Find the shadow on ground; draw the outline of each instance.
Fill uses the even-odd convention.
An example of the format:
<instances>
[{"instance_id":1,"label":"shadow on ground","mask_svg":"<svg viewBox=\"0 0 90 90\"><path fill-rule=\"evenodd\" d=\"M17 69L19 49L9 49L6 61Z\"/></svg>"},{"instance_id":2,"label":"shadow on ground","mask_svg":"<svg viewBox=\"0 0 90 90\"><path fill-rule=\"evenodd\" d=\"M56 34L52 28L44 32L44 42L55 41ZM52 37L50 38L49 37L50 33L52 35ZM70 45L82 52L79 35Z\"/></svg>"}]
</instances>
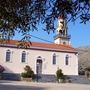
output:
<instances>
[{"instance_id":1,"label":"shadow on ground","mask_svg":"<svg viewBox=\"0 0 90 90\"><path fill-rule=\"evenodd\" d=\"M46 88L42 87L29 86L20 86L16 85L18 86L12 85L0 85L0 90L46 90Z\"/></svg>"}]
</instances>

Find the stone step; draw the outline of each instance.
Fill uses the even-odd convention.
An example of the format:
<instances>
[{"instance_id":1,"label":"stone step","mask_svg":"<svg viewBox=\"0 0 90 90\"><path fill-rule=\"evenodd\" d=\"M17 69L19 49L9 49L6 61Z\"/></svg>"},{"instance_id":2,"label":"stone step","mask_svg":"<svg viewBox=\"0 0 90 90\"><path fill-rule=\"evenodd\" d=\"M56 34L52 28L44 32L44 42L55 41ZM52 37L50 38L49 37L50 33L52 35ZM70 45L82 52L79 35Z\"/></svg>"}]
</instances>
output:
<instances>
[{"instance_id":1,"label":"stone step","mask_svg":"<svg viewBox=\"0 0 90 90\"><path fill-rule=\"evenodd\" d=\"M35 79L39 82L56 82L56 79L55 75L37 75L39 76Z\"/></svg>"},{"instance_id":2,"label":"stone step","mask_svg":"<svg viewBox=\"0 0 90 90\"><path fill-rule=\"evenodd\" d=\"M21 80L21 78L20 74L7 73L3 73L2 77L3 75L2 79L5 80L13 80L18 81L16 80Z\"/></svg>"},{"instance_id":3,"label":"stone step","mask_svg":"<svg viewBox=\"0 0 90 90\"><path fill-rule=\"evenodd\" d=\"M86 84L90 84L90 79L84 76L68 76L70 81L72 82L70 83L75 83Z\"/></svg>"}]
</instances>

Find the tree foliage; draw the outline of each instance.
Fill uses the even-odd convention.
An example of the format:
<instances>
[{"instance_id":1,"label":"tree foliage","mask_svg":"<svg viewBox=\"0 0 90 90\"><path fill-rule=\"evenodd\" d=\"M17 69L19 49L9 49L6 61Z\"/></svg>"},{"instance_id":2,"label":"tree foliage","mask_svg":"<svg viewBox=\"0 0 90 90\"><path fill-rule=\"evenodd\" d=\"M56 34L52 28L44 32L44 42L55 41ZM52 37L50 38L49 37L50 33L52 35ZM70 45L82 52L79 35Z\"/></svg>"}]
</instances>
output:
<instances>
[{"instance_id":1,"label":"tree foliage","mask_svg":"<svg viewBox=\"0 0 90 90\"><path fill-rule=\"evenodd\" d=\"M81 22L81 23L85 23L90 20L90 0L0 0L0 33L1 33L3 38L7 39L12 38L15 34L16 31L23 34L24 35L26 35L31 31L37 30L37 27L40 23L45 24L45 28L42 29L48 32L52 31L54 32L55 28L54 24L55 25L54 21L61 15L63 15L67 20L67 22L71 20L73 22L78 18L80 18Z\"/></svg>"},{"instance_id":2,"label":"tree foliage","mask_svg":"<svg viewBox=\"0 0 90 90\"><path fill-rule=\"evenodd\" d=\"M33 80L34 76L34 73L30 66L26 65L24 69L25 71L26 72L22 72L21 75L23 78L32 78Z\"/></svg>"},{"instance_id":3,"label":"tree foliage","mask_svg":"<svg viewBox=\"0 0 90 90\"><path fill-rule=\"evenodd\" d=\"M64 79L64 74L63 74L61 69L59 69L56 71L56 75L57 79Z\"/></svg>"}]
</instances>

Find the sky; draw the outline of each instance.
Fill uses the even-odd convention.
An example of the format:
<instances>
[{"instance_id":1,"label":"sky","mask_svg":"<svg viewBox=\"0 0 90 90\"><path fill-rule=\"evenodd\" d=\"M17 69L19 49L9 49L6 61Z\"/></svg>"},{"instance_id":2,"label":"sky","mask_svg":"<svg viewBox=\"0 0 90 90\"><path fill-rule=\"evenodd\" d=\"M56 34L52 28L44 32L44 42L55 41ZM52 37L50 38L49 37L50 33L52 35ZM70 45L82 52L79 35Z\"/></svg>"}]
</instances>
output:
<instances>
[{"instance_id":1,"label":"sky","mask_svg":"<svg viewBox=\"0 0 90 90\"><path fill-rule=\"evenodd\" d=\"M67 26L68 26L68 34L72 36L71 37L70 41L72 46L78 48L76 47L85 46L89 46L90 44L90 22L89 22L86 24L81 24L79 20L78 19L75 23L75 24L71 22L69 22ZM46 33L48 32L43 31L41 25L37 27L39 27L39 30L37 31L30 32L30 34L37 37L48 41L51 41L46 43L54 42L54 38L53 38L56 34L57 33L50 32L50 34ZM30 41L31 39L31 43L32 41L37 42L45 42L45 41L38 39L34 37L31 37ZM19 39L19 40L23 37L21 35L17 33L15 37L13 38L15 39Z\"/></svg>"},{"instance_id":2,"label":"sky","mask_svg":"<svg viewBox=\"0 0 90 90\"><path fill-rule=\"evenodd\" d=\"M71 23L70 22L68 26L69 30L69 34L71 35L71 42L72 46L76 47L85 46L89 46L90 44L90 22L89 22L86 24L81 24L80 21L76 21L76 23L75 24Z\"/></svg>"}]
</instances>

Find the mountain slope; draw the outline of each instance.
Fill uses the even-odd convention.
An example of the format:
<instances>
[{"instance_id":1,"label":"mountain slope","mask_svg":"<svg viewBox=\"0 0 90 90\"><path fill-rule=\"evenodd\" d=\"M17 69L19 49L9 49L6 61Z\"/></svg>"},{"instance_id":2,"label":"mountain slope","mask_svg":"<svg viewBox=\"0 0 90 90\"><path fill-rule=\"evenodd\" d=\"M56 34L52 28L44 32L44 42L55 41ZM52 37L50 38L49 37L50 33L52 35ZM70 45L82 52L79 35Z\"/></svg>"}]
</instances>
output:
<instances>
[{"instance_id":1,"label":"mountain slope","mask_svg":"<svg viewBox=\"0 0 90 90\"><path fill-rule=\"evenodd\" d=\"M79 60L79 71L81 71L88 67L90 67L90 46L82 46L84 47L80 47L78 48L79 56L78 54Z\"/></svg>"}]
</instances>

